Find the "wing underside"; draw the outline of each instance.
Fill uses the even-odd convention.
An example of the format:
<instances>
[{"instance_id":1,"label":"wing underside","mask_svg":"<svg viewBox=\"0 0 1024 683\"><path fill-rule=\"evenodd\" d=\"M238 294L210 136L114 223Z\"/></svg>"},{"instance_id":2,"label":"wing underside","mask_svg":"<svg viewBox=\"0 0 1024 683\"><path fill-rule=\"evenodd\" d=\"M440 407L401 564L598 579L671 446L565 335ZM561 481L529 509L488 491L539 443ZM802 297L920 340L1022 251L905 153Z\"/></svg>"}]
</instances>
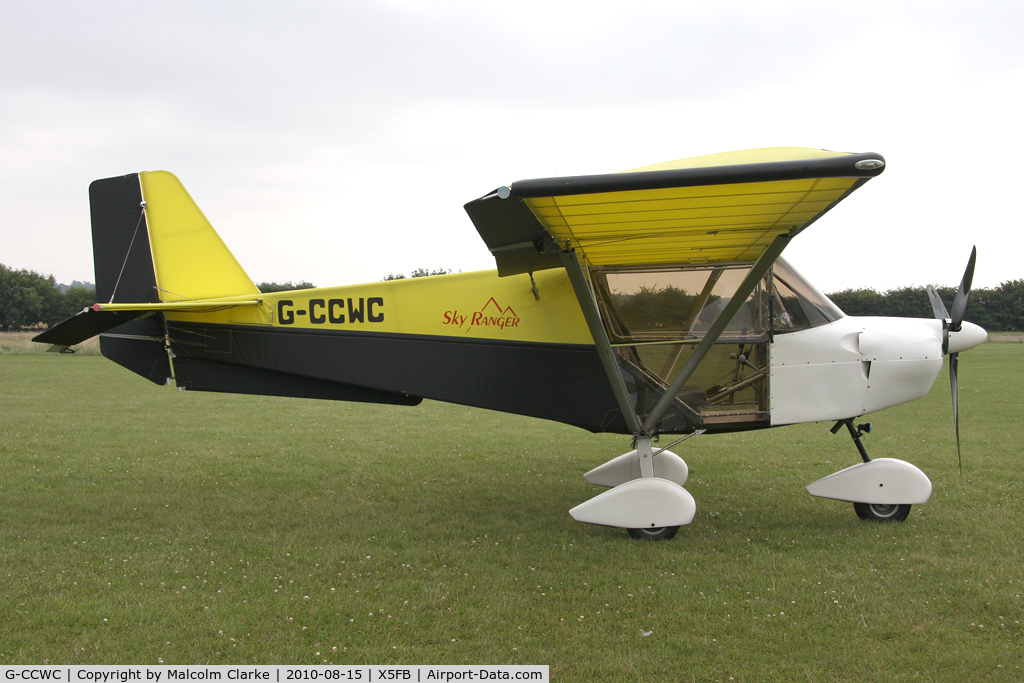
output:
<instances>
[{"instance_id":1,"label":"wing underside","mask_svg":"<svg viewBox=\"0 0 1024 683\"><path fill-rule=\"evenodd\" d=\"M794 235L806 228L867 180L883 171L884 159L876 153L851 154L796 148L778 148L714 155L611 174L517 181L464 206L495 258L501 276L562 266L558 251L575 250L584 266L623 266L756 261L778 235Z\"/></svg>"}]
</instances>

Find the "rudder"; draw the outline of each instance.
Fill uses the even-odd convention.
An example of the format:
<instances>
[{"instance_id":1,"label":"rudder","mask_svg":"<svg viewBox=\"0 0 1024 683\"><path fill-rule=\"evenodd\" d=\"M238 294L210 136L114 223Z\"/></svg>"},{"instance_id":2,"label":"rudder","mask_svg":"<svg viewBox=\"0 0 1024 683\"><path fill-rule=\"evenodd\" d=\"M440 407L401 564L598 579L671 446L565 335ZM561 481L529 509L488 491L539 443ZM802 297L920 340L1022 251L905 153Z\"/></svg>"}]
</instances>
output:
<instances>
[{"instance_id":1,"label":"rudder","mask_svg":"<svg viewBox=\"0 0 1024 683\"><path fill-rule=\"evenodd\" d=\"M159 302L139 173L99 180L90 184L89 191L97 302L154 303Z\"/></svg>"}]
</instances>

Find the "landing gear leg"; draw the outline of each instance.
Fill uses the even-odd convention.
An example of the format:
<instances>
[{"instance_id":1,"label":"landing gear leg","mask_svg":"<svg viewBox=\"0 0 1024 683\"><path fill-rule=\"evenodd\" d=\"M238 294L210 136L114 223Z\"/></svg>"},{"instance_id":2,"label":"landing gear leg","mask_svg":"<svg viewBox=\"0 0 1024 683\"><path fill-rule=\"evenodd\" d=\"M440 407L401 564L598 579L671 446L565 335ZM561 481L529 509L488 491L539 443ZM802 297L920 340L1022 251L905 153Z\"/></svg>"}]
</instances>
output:
<instances>
[{"instance_id":1,"label":"landing gear leg","mask_svg":"<svg viewBox=\"0 0 1024 683\"><path fill-rule=\"evenodd\" d=\"M589 483L609 487L609 490L573 508L570 513L577 521L626 529L633 538L653 541L670 539L677 533L679 526L691 523L697 508L692 497L683 487L689 471L680 457L665 449L653 450L650 435L636 438L636 450L623 454L592 470L585 475Z\"/></svg>"},{"instance_id":2,"label":"landing gear leg","mask_svg":"<svg viewBox=\"0 0 1024 683\"><path fill-rule=\"evenodd\" d=\"M832 434L836 434L844 424L846 426L862 458L865 463L870 462L871 458L869 456L861 438L863 434L872 432L872 427L871 423L866 423L854 426L853 419L839 420L830 430Z\"/></svg>"},{"instance_id":3,"label":"landing gear leg","mask_svg":"<svg viewBox=\"0 0 1024 683\"><path fill-rule=\"evenodd\" d=\"M860 519L881 522L903 522L908 516L912 506L908 504L877 504L854 502L854 508L857 515ZM842 425L846 426L864 462L868 464L871 460L861 438L863 434L870 433L872 428L871 423L860 424L855 426L852 419L846 419L836 423L831 430L833 434L837 433Z\"/></svg>"}]
</instances>

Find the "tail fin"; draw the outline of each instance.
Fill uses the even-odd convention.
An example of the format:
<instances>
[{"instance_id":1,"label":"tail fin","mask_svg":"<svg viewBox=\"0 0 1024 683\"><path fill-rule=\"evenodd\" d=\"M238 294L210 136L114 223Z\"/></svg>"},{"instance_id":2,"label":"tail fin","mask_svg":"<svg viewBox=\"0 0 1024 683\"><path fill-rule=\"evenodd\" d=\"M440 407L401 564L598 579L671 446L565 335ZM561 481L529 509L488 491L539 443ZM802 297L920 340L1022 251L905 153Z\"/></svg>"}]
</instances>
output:
<instances>
[{"instance_id":1,"label":"tail fin","mask_svg":"<svg viewBox=\"0 0 1024 683\"><path fill-rule=\"evenodd\" d=\"M259 296L259 291L174 174L158 170L99 180L89 186L97 299L99 303L37 336L34 340L65 347L82 342L96 334L111 332L100 340L103 355L158 383L165 383L172 373L164 347L162 311L189 303L199 304L226 297Z\"/></svg>"},{"instance_id":2,"label":"tail fin","mask_svg":"<svg viewBox=\"0 0 1024 683\"><path fill-rule=\"evenodd\" d=\"M240 295L258 295L259 291L176 177L167 171L156 171L94 181L90 187L90 197L97 296L99 302L120 303L149 303L198 300Z\"/></svg>"},{"instance_id":3,"label":"tail fin","mask_svg":"<svg viewBox=\"0 0 1024 683\"><path fill-rule=\"evenodd\" d=\"M259 295L259 290L248 276L177 178L167 171L141 172L139 176L154 264L155 282L160 301L190 301L244 295Z\"/></svg>"}]
</instances>

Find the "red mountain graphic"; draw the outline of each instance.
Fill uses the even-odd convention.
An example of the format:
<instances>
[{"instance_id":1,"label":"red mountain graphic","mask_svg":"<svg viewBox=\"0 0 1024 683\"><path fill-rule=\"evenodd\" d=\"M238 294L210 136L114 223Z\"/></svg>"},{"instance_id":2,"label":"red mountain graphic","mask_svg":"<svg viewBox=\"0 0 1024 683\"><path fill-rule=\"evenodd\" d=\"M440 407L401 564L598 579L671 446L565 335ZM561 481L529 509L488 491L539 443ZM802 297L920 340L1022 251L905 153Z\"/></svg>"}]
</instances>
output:
<instances>
[{"instance_id":1,"label":"red mountain graphic","mask_svg":"<svg viewBox=\"0 0 1024 683\"><path fill-rule=\"evenodd\" d=\"M481 312L486 312L488 307L493 304L494 307L498 309L499 315L503 315L510 314L515 317L518 317L514 310L510 306L506 308L502 308L496 301L492 296L485 304L481 309Z\"/></svg>"}]
</instances>

